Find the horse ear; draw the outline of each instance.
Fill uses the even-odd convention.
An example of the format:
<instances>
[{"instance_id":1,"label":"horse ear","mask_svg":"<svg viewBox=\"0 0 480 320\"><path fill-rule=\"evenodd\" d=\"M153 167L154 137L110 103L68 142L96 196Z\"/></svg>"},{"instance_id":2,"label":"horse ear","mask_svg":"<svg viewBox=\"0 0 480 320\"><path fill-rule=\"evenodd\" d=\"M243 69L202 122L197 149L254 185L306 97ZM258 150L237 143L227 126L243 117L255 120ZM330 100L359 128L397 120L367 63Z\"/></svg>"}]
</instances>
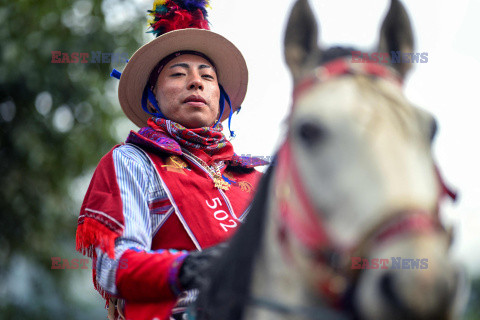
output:
<instances>
[{"instance_id":1,"label":"horse ear","mask_svg":"<svg viewBox=\"0 0 480 320\"><path fill-rule=\"evenodd\" d=\"M392 63L392 66L404 77L410 69L412 64L407 62L408 63L401 62L401 52L413 52L414 44L413 33L410 20L404 6L397 0L391 0L390 7L388 12L383 22L380 33L380 39L378 47L378 52L388 52L392 60L394 53L399 63Z\"/></svg>"},{"instance_id":2,"label":"horse ear","mask_svg":"<svg viewBox=\"0 0 480 320\"><path fill-rule=\"evenodd\" d=\"M311 71L318 63L320 56L320 50L317 44L318 37L317 24L311 8L307 0L297 0L291 11L287 26L284 39L284 50L285 60L296 83L307 71Z\"/></svg>"}]
</instances>

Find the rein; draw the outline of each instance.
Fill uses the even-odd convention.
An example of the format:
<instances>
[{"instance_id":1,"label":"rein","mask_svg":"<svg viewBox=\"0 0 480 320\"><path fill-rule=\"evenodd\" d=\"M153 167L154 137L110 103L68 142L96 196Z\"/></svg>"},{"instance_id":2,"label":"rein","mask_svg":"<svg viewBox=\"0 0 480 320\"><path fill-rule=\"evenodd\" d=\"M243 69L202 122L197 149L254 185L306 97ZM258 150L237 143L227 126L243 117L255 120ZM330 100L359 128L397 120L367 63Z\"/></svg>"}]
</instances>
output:
<instances>
[{"instance_id":1,"label":"rein","mask_svg":"<svg viewBox=\"0 0 480 320\"><path fill-rule=\"evenodd\" d=\"M276 178L276 199L279 209L279 225L278 234L285 256L292 257L287 240L288 235L293 235L308 253L314 256L319 265L328 270L328 275L316 284L319 291L333 307L340 309L347 288L355 283L355 270L348 269L352 254L362 254L367 248L383 242L392 237L409 232L431 232L436 231L447 232L439 220L438 214L433 215L422 211L400 212L388 217L373 228L352 248L341 248L337 247L319 218L323 214L315 209L314 205L304 187L292 155L290 141L287 139L279 151L277 159ZM386 66L372 63L352 63L350 59L340 58L317 68L312 76L302 81L295 87L293 95L293 106L300 95L315 84L326 81L335 77L351 74L361 74L386 79L400 86L402 82L401 78ZM310 308L290 307L265 299L258 299L256 304L273 311L283 313L310 314ZM445 184L436 167L440 190L437 207L438 212L440 200L447 196L455 199L456 195ZM312 320L317 318L304 315Z\"/></svg>"}]
</instances>

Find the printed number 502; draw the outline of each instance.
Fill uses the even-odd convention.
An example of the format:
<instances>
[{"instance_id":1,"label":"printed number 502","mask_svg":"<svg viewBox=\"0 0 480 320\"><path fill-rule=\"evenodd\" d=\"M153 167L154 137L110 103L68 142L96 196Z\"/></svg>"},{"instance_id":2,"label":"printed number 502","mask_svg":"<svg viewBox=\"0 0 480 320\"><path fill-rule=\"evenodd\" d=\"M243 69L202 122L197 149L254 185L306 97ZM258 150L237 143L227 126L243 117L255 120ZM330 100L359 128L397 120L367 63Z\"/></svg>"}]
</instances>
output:
<instances>
[{"instance_id":1,"label":"printed number 502","mask_svg":"<svg viewBox=\"0 0 480 320\"><path fill-rule=\"evenodd\" d=\"M226 211L222 210L216 210L213 214L216 220L221 221L223 221L219 223L225 232L228 232L228 228L233 228L237 227L237 222L233 219L228 219L229 217L228 213ZM219 198L218 197L210 200L213 202L210 205L207 199L206 203L208 207L212 209L216 209L218 206L222 206L222 204Z\"/></svg>"}]
</instances>

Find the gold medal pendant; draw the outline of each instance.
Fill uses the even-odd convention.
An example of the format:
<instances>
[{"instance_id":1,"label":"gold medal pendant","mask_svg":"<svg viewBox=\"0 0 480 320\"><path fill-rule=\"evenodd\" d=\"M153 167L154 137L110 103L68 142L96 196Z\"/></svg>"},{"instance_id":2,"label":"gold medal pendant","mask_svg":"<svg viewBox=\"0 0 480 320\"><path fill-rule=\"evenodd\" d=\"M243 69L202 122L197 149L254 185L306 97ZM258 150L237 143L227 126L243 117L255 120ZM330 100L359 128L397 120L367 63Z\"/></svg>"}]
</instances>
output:
<instances>
[{"instance_id":1,"label":"gold medal pendant","mask_svg":"<svg viewBox=\"0 0 480 320\"><path fill-rule=\"evenodd\" d=\"M231 186L228 182L223 179L219 167L213 164L213 168L207 165L203 160L191 153L186 150L181 149L191 157L195 159L210 175L213 179L214 185L215 188L225 190L229 190Z\"/></svg>"}]
</instances>

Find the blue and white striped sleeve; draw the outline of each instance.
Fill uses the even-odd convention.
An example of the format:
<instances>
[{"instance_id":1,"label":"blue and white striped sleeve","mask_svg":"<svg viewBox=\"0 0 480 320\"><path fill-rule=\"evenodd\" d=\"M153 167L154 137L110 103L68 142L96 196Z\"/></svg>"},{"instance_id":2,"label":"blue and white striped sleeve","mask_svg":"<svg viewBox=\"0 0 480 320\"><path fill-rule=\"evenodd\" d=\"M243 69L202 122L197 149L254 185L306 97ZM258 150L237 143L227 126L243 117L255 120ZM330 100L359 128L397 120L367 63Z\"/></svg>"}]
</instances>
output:
<instances>
[{"instance_id":1,"label":"blue and white striped sleeve","mask_svg":"<svg viewBox=\"0 0 480 320\"><path fill-rule=\"evenodd\" d=\"M124 145L115 149L112 155L114 163L117 180L121 195L123 213L125 221L125 227L123 235L117 238L115 242L115 259L111 259L103 252L99 249L96 250L97 256L96 270L97 274L96 279L99 285L107 292L114 295L118 294L115 282L117 269L123 265L118 261L126 250L133 247L142 250L150 250L151 248L153 230L160 221L153 221L150 214L149 203L154 200L152 197L166 197L166 194L162 187L155 169L153 165L145 154L134 147L129 145ZM157 215L155 215L155 219L162 218Z\"/></svg>"}]
</instances>

